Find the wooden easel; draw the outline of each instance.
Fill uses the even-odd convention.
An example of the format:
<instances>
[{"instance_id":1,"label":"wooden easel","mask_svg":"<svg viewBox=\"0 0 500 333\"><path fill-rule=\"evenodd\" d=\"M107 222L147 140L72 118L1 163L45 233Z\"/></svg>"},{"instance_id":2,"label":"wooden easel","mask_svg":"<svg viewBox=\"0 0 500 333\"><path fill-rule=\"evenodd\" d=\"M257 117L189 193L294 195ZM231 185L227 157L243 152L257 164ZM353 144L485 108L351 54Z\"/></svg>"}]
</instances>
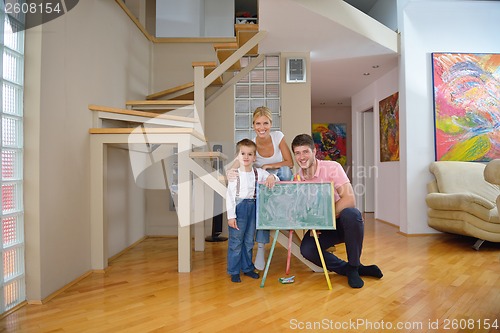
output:
<instances>
[{"instance_id":1,"label":"wooden easel","mask_svg":"<svg viewBox=\"0 0 500 333\"><path fill-rule=\"evenodd\" d=\"M322 266L325 276L329 290L332 290L332 286L321 249L318 237L316 230L312 230L315 241L321 261ZM263 288L265 283L272 258L280 230L276 230L268 259L266 265L260 287ZM290 230L289 234L288 253L287 257L286 274L290 273L289 272L291 255L291 245L293 233L293 230Z\"/></svg>"}]
</instances>

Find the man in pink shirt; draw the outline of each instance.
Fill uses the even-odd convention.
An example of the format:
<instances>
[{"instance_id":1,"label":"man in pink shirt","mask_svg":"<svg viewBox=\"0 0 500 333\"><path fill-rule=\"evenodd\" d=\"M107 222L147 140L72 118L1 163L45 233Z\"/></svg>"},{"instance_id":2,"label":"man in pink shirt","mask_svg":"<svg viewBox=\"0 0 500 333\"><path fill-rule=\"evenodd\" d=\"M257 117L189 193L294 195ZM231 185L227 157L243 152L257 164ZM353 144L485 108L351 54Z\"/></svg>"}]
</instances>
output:
<instances>
[{"instance_id":1,"label":"man in pink shirt","mask_svg":"<svg viewBox=\"0 0 500 333\"><path fill-rule=\"evenodd\" d=\"M364 222L360 211L355 208L355 198L352 186L344 170L340 164L334 161L324 161L316 159L316 150L312 137L307 134L300 134L294 138L291 145L294 156L300 169L299 173L295 176L295 180L307 181L330 182L334 181L334 191L336 222L336 230L321 230L319 238L320 245L327 269L340 275L347 276L349 285L353 288L363 288L364 282L360 276L369 276L380 278L384 275L376 265L365 266L360 263L364 232ZM301 253L305 258L321 267L321 260L312 233L308 232L304 236L300 247ZM340 243L345 243L347 255L347 262L327 251L330 247Z\"/></svg>"}]
</instances>

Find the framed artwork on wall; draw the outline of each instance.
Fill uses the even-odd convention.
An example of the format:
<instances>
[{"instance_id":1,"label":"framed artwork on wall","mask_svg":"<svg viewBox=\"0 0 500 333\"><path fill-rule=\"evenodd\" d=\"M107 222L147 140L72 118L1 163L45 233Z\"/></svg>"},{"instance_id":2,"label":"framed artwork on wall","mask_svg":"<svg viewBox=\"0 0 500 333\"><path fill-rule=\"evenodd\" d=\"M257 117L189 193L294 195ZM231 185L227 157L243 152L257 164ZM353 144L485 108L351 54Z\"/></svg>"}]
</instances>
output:
<instances>
[{"instance_id":1,"label":"framed artwork on wall","mask_svg":"<svg viewBox=\"0 0 500 333\"><path fill-rule=\"evenodd\" d=\"M470 53L432 53L432 62L434 109L435 161L445 160L460 161L479 161L484 162L500 157L500 54Z\"/></svg>"},{"instance_id":2,"label":"framed artwork on wall","mask_svg":"<svg viewBox=\"0 0 500 333\"><path fill-rule=\"evenodd\" d=\"M395 161L399 161L399 94L397 92L392 95L387 97L379 102L380 148L380 162Z\"/></svg>"},{"instance_id":3,"label":"framed artwork on wall","mask_svg":"<svg viewBox=\"0 0 500 333\"><path fill-rule=\"evenodd\" d=\"M316 149L316 158L324 160L331 160L336 161L345 167L347 160L347 151L346 142L347 138L346 133L347 124L323 123L319 123L315 124L312 124L312 135Z\"/></svg>"}]
</instances>

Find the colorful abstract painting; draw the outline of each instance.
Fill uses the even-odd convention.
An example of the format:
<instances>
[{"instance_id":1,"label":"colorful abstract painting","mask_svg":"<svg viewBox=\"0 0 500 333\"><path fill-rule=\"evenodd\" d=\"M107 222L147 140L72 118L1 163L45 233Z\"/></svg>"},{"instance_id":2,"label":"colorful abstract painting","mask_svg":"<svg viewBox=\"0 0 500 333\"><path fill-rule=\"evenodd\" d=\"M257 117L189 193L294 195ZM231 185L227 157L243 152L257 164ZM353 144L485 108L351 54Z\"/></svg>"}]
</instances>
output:
<instances>
[{"instance_id":1,"label":"colorful abstract painting","mask_svg":"<svg viewBox=\"0 0 500 333\"><path fill-rule=\"evenodd\" d=\"M380 135L380 158L381 162L394 161L399 161L399 104L398 91L392 95L384 99L379 102Z\"/></svg>"},{"instance_id":2,"label":"colorful abstract painting","mask_svg":"<svg viewBox=\"0 0 500 333\"><path fill-rule=\"evenodd\" d=\"M496 158L500 158L500 54L444 53L432 53L433 77L436 160L473 161L489 161Z\"/></svg>"},{"instance_id":3,"label":"colorful abstract painting","mask_svg":"<svg viewBox=\"0 0 500 333\"><path fill-rule=\"evenodd\" d=\"M316 158L324 160L331 160L336 161L345 167L347 160L347 149L346 142L347 138L346 133L346 124L320 123L318 124L312 124L312 135L316 149Z\"/></svg>"}]
</instances>

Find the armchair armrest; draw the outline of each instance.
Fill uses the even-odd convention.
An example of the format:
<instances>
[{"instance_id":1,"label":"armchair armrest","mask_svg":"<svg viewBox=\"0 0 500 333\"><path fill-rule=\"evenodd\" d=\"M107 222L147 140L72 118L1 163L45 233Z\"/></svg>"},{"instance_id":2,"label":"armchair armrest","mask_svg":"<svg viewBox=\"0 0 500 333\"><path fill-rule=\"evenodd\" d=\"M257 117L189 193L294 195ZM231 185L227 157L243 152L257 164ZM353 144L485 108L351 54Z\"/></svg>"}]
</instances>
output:
<instances>
[{"instance_id":1,"label":"armchair armrest","mask_svg":"<svg viewBox=\"0 0 500 333\"><path fill-rule=\"evenodd\" d=\"M494 203L475 194L471 193L429 193L426 197L426 202L429 208L441 210L456 210L471 211L471 205L479 205L483 207L488 210L490 210L496 207Z\"/></svg>"},{"instance_id":2,"label":"armchair armrest","mask_svg":"<svg viewBox=\"0 0 500 333\"><path fill-rule=\"evenodd\" d=\"M500 184L500 159L496 159L491 161L489 161L484 170L484 177L487 182L498 185Z\"/></svg>"}]
</instances>

